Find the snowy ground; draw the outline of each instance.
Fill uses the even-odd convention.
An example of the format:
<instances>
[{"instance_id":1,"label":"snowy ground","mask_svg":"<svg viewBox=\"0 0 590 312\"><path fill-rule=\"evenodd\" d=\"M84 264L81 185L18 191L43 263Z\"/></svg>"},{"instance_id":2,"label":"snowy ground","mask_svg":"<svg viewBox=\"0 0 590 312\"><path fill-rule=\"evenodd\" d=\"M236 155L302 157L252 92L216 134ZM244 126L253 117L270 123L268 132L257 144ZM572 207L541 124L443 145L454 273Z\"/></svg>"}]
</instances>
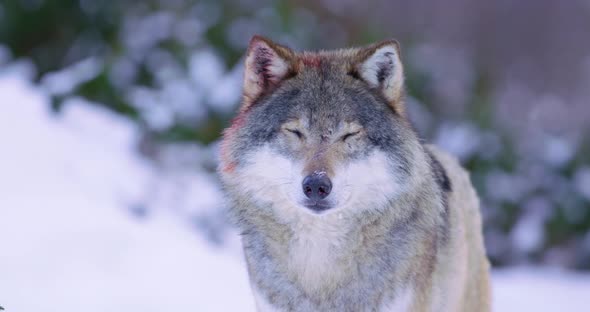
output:
<instances>
[{"instance_id":1,"label":"snowy ground","mask_svg":"<svg viewBox=\"0 0 590 312\"><path fill-rule=\"evenodd\" d=\"M56 117L48 111L48 99L23 79L10 75L0 75L0 305L9 311L252 311L253 307L243 263L235 248L220 249L209 244L171 210L157 209L149 217L139 218L133 216L129 208L141 204L159 176L156 170L133 151L138 134L131 123L94 106L78 101L71 102L64 113ZM525 268L494 272L494 311L582 311L590 291L590 276L546 269ZM216 200L207 199L204 204L214 206Z\"/></svg>"}]
</instances>

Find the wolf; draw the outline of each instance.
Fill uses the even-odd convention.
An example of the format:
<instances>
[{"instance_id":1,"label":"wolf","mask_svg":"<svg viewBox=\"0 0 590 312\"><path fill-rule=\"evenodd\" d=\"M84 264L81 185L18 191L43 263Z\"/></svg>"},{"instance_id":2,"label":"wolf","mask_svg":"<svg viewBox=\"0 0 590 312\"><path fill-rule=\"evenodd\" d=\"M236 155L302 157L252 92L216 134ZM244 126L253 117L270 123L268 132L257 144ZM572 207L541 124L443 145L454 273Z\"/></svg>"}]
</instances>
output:
<instances>
[{"instance_id":1,"label":"wolf","mask_svg":"<svg viewBox=\"0 0 590 312\"><path fill-rule=\"evenodd\" d=\"M251 39L245 60L242 103L238 114L224 134L221 145L219 171L232 219L239 229L257 311L490 311L489 266L483 243L479 202L468 174L453 157L433 146L422 142L409 121L404 104L404 74L398 41L389 40L363 47L331 51L299 52L257 35Z\"/></svg>"}]
</instances>

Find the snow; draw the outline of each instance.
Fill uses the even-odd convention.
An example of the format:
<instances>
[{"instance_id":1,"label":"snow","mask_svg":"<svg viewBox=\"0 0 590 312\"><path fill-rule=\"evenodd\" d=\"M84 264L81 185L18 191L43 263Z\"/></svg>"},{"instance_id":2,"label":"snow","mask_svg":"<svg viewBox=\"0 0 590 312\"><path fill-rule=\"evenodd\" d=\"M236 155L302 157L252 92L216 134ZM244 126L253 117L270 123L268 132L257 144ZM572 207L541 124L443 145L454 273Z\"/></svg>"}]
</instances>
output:
<instances>
[{"instance_id":1,"label":"snow","mask_svg":"<svg viewBox=\"0 0 590 312\"><path fill-rule=\"evenodd\" d=\"M56 95L64 95L70 93L81 84L86 82L96 77L100 72L101 66L100 61L94 58L88 58L70 66L62 70L50 73L44 76L40 84L50 93Z\"/></svg>"},{"instance_id":2,"label":"snow","mask_svg":"<svg viewBox=\"0 0 590 312\"><path fill-rule=\"evenodd\" d=\"M558 269L542 268L528 268L514 268L507 270L496 270L493 275L493 297L494 311L587 311L587 304L590 293L590 274L577 274Z\"/></svg>"},{"instance_id":3,"label":"snow","mask_svg":"<svg viewBox=\"0 0 590 312\"><path fill-rule=\"evenodd\" d=\"M126 208L140 200L150 179L154 179L152 168L133 151L138 131L126 120L79 101L68 102L65 113L57 117L48 112L47 98L21 79L2 76L0 80L0 140L1 144L0 181L0 303L7 311L232 311L253 309L246 273L241 258L227 252L214 249L171 213L161 210L146 219L133 218Z\"/></svg>"},{"instance_id":4,"label":"snow","mask_svg":"<svg viewBox=\"0 0 590 312\"><path fill-rule=\"evenodd\" d=\"M130 121L78 99L69 100L62 115L50 113L47 96L21 77L12 72L0 76L0 223L0 305L9 311L253 311L254 307L242 258L235 245L223 248L212 246L184 221L185 216L216 208L221 202L219 189L209 177L185 173L172 179L173 183L167 185L168 178L135 151L139 131ZM545 268L518 268L493 272L494 311L533 311L580 310L590 292L590 275L578 274ZM153 204L159 208L140 218L131 214L131 207ZM164 209L168 202L182 208ZM180 183L190 194L180 194ZM196 202L195 211L185 208Z\"/></svg>"}]
</instances>

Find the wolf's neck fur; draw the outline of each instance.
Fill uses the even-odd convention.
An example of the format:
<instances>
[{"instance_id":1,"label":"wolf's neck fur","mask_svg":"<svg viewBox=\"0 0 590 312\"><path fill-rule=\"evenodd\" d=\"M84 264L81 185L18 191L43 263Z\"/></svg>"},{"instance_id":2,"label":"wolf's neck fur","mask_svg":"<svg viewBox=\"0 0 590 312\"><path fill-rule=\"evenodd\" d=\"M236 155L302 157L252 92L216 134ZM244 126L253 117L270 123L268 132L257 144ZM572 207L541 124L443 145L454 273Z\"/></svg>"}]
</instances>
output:
<instances>
[{"instance_id":1,"label":"wolf's neck fur","mask_svg":"<svg viewBox=\"0 0 590 312\"><path fill-rule=\"evenodd\" d=\"M288 223L275 223L249 232L243 238L252 282L263 291L274 293L281 289L282 294L277 293L274 299L279 300L282 295L291 299L299 297L312 298L319 302L347 296L358 296L358 290L369 294L373 288L377 294L370 294L384 300L383 296L394 296L395 290L390 289L391 295L382 294L379 285L384 279L403 287L409 273L423 270L416 270L415 265L428 267L435 258L437 241L435 228L440 221L435 217L437 213L425 213L425 210L438 209L440 204L436 195L425 196L435 190L435 186L425 182L418 194L400 196L388 209L378 213L366 213L352 217L336 212L323 216L301 214L299 218ZM413 242L412 249L408 245L408 240Z\"/></svg>"},{"instance_id":2,"label":"wolf's neck fur","mask_svg":"<svg viewBox=\"0 0 590 312\"><path fill-rule=\"evenodd\" d=\"M305 289L316 292L322 288L326 291L330 291L345 279L353 268L350 259L350 254L352 250L356 249L351 238L355 236L353 232L359 232L358 227L352 225L350 220L345 220L342 214L336 213L320 217L303 215L298 222L292 225L292 234L287 249L286 269L291 278L299 283Z\"/></svg>"}]
</instances>

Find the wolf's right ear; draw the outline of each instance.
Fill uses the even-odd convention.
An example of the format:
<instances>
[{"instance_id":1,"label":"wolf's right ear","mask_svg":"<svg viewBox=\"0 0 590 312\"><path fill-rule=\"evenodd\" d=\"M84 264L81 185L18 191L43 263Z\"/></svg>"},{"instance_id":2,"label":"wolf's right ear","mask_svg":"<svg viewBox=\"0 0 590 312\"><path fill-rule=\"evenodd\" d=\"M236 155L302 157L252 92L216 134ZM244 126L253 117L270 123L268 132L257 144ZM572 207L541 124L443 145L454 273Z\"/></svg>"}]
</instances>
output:
<instances>
[{"instance_id":1,"label":"wolf's right ear","mask_svg":"<svg viewBox=\"0 0 590 312\"><path fill-rule=\"evenodd\" d=\"M292 67L293 53L289 48L279 45L267 39L260 36L254 36L250 41L245 63L244 84L243 86L244 100L241 110L245 110L257 99L263 94L276 86L293 71Z\"/></svg>"}]
</instances>

